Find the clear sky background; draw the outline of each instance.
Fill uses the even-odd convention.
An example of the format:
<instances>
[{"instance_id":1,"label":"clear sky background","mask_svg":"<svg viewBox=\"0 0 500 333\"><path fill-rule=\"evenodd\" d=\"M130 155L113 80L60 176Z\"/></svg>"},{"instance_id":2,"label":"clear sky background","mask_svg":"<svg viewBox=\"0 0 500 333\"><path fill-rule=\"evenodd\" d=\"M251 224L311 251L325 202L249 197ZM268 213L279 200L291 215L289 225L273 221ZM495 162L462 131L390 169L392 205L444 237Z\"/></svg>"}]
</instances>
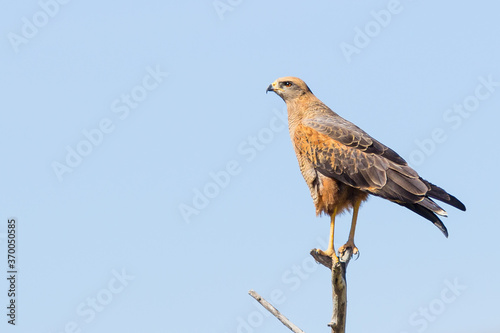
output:
<instances>
[{"instance_id":1,"label":"clear sky background","mask_svg":"<svg viewBox=\"0 0 500 333\"><path fill-rule=\"evenodd\" d=\"M499 333L498 313L500 297L498 181L498 129L500 106L500 5L493 1L468 2L411 0L362 2L358 1L154 1L107 3L95 1L32 0L19 2L3 1L0 15L1 81L0 150L3 158L0 179L0 257L3 277L7 275L7 220L13 216L18 221L16 327L7 324L7 279L0 283L1 332L169 332L260 333L288 331L274 318L268 316L246 292L254 288L306 332L327 332L332 307L330 272L312 261L309 250L326 247L330 219L315 217L315 209L298 167L284 119L285 105L275 94L265 94L266 87L278 77L291 75L303 78L317 96L331 108L401 154L425 178L460 198L468 208L466 213L444 205L450 217L443 219L451 236L447 239L430 222L393 203L372 197L360 210L356 242L362 254L348 269L348 332L399 333ZM336 247L346 242L351 214L338 218Z\"/></svg>"}]
</instances>

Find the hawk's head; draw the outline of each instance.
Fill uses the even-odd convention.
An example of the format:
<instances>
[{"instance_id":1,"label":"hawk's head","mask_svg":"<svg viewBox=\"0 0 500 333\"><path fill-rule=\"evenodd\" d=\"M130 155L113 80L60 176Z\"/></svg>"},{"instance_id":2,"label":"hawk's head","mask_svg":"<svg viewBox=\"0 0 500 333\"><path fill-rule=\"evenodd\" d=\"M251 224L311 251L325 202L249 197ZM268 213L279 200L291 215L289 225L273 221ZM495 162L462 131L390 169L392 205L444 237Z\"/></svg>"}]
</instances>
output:
<instances>
[{"instance_id":1,"label":"hawk's head","mask_svg":"<svg viewBox=\"0 0 500 333\"><path fill-rule=\"evenodd\" d=\"M293 100L303 95L308 93L313 94L309 88L304 81L296 77L283 77L278 79L268 86L266 93L270 91L274 92L282 98L285 102Z\"/></svg>"}]
</instances>

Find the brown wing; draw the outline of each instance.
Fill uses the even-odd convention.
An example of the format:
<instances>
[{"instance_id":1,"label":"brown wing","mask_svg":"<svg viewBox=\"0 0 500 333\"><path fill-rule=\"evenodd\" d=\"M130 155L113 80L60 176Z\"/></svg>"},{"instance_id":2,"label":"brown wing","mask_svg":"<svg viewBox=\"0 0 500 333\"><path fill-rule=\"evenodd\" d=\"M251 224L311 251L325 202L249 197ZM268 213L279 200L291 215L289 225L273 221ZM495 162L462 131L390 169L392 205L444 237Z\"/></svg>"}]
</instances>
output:
<instances>
[{"instance_id":1,"label":"brown wing","mask_svg":"<svg viewBox=\"0 0 500 333\"><path fill-rule=\"evenodd\" d=\"M308 120L297 126L295 133L295 143L298 151L307 156L316 169L323 174L356 188L381 196L387 199L395 201L416 203L422 200L429 189L414 170L407 166L406 162L396 154L396 159L401 163L396 163L383 156L386 151L380 143L378 148L367 134L345 126L326 126L322 123L315 130L317 124L312 120Z\"/></svg>"},{"instance_id":2,"label":"brown wing","mask_svg":"<svg viewBox=\"0 0 500 333\"><path fill-rule=\"evenodd\" d=\"M304 125L316 130L349 147L355 148L367 153L372 153L383 157L398 164L407 165L406 161L393 150L377 141L368 134L354 124L335 114L335 116L322 116L311 119L305 119L303 122ZM416 175L415 171L411 170L415 176Z\"/></svg>"},{"instance_id":3,"label":"brown wing","mask_svg":"<svg viewBox=\"0 0 500 333\"><path fill-rule=\"evenodd\" d=\"M427 196L437 191L432 189L433 185L424 180L395 152L372 138L366 133L351 123L342 118L321 117L305 120L295 128L294 143L298 153L304 155L313 165L316 170L322 174L361 190L384 198L404 206L430 220L447 235L447 230L435 214L446 215L446 212ZM451 197L461 204L456 198L448 195L451 201ZM447 194L444 190L440 190Z\"/></svg>"}]
</instances>

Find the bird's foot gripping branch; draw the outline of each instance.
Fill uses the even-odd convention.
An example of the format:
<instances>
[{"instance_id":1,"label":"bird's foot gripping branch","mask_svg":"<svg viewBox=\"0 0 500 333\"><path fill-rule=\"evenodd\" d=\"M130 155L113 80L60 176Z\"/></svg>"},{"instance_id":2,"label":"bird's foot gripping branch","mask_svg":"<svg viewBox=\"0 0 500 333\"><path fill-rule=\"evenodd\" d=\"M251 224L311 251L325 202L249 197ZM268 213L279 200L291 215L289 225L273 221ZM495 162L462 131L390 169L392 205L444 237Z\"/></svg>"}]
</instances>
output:
<instances>
[{"instance_id":1,"label":"bird's foot gripping branch","mask_svg":"<svg viewBox=\"0 0 500 333\"><path fill-rule=\"evenodd\" d=\"M353 253L352 247L347 247L345 251L339 254L338 261L337 258L330 255L326 255L316 249L312 249L310 253L317 262L332 270L332 288L333 310L331 321L328 324L332 333L345 333L346 316L347 308L347 294L346 271L349 262L352 257ZM253 290L249 290L249 294L294 333L305 333L282 314L273 306Z\"/></svg>"},{"instance_id":2,"label":"bird's foot gripping branch","mask_svg":"<svg viewBox=\"0 0 500 333\"><path fill-rule=\"evenodd\" d=\"M314 248L310 253L318 263L332 270L332 289L333 311L331 320L328 326L332 328L332 333L344 333L345 329L347 308L347 291L346 272L348 264L353 254L353 247L346 247L345 251L339 254L339 261L332 260L332 257L323 255Z\"/></svg>"}]
</instances>

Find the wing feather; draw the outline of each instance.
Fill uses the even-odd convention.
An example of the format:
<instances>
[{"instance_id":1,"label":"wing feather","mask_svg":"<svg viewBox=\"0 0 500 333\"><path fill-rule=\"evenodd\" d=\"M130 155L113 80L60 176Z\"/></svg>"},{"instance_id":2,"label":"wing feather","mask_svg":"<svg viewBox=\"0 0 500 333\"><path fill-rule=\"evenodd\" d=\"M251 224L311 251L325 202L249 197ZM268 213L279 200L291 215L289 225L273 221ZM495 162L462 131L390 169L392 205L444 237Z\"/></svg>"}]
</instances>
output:
<instances>
[{"instance_id":1,"label":"wing feather","mask_svg":"<svg viewBox=\"0 0 500 333\"><path fill-rule=\"evenodd\" d=\"M295 128L294 139L297 152L307 157L317 171L327 176L356 188L395 202L417 204L423 201L430 188L419 176L403 159L394 158L390 159L385 155L389 148L377 143L368 135L353 125L337 124L331 127L332 121L327 122L324 117L305 120ZM439 212L444 212L438 205L425 204Z\"/></svg>"},{"instance_id":2,"label":"wing feather","mask_svg":"<svg viewBox=\"0 0 500 333\"><path fill-rule=\"evenodd\" d=\"M424 196L429 190L425 183L424 183L417 178L411 178L392 169L387 169L387 176L389 179L397 184L406 191L419 196Z\"/></svg>"},{"instance_id":3,"label":"wing feather","mask_svg":"<svg viewBox=\"0 0 500 333\"><path fill-rule=\"evenodd\" d=\"M371 153L382 156L387 159L396 163L406 165L406 161L394 151L373 138L357 126L337 115L334 118L328 115L302 120L303 124L320 132L349 147L354 147L367 153Z\"/></svg>"},{"instance_id":4,"label":"wing feather","mask_svg":"<svg viewBox=\"0 0 500 333\"><path fill-rule=\"evenodd\" d=\"M446 212L433 201L429 197L445 202L465 211L465 206L457 199L438 187L422 179L415 170L410 167L402 157L392 150L374 139L355 125L335 114L335 116L321 116L311 119L306 119L296 126L293 139L297 153L305 156L319 173L358 189L384 198L402 205L432 221L446 234L446 230L435 214L446 216Z\"/></svg>"}]
</instances>

